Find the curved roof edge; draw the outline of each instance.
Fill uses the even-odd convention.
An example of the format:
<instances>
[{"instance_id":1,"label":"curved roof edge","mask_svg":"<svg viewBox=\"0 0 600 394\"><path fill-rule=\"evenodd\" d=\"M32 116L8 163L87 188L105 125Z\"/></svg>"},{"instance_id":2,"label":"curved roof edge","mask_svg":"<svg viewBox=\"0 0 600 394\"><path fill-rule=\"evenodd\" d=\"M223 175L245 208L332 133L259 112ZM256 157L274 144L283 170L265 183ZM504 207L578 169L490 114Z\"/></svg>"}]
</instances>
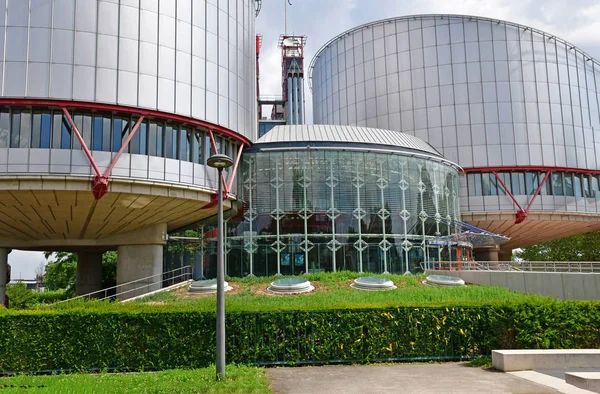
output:
<instances>
[{"instance_id":1,"label":"curved roof edge","mask_svg":"<svg viewBox=\"0 0 600 394\"><path fill-rule=\"evenodd\" d=\"M580 53L599 67L600 67L600 62L573 44L545 31L521 24L500 19L472 15L452 14L416 14L410 15L388 18L366 23L347 30L339 34L328 41L317 51L311 60L308 69L308 82L310 90L312 91L312 79L313 71L316 60L328 46L345 35L370 27L388 22L403 20L444 17L453 18L463 18L479 20L506 24L515 27L526 29L531 31L554 39L558 42L562 43Z\"/></svg>"},{"instance_id":2,"label":"curved roof edge","mask_svg":"<svg viewBox=\"0 0 600 394\"><path fill-rule=\"evenodd\" d=\"M386 147L403 150L444 161L461 170L461 167L447 159L428 143L415 136L397 131L358 126L332 125L308 125L281 125L274 128L254 142L253 147L260 148L265 145L275 145L281 149L301 147L298 145L307 145L314 148L326 146L331 143L331 147L340 149L342 144L347 144L349 149L359 146L371 145L375 151Z\"/></svg>"}]
</instances>

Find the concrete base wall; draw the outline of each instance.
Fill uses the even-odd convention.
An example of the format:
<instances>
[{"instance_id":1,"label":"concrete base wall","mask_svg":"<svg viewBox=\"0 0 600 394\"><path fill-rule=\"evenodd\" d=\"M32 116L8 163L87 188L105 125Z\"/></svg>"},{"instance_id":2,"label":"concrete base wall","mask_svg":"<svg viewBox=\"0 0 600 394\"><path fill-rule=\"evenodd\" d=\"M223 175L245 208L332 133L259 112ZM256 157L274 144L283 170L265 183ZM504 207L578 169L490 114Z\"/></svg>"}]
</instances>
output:
<instances>
[{"instance_id":1,"label":"concrete base wall","mask_svg":"<svg viewBox=\"0 0 600 394\"><path fill-rule=\"evenodd\" d=\"M132 245L128 246L118 246L117 273L117 293L126 292L118 298L125 299L160 289L162 280L161 274L163 267L163 245ZM126 283L149 277L155 275L155 277L139 282L134 285L123 285Z\"/></svg>"},{"instance_id":2,"label":"concrete base wall","mask_svg":"<svg viewBox=\"0 0 600 394\"><path fill-rule=\"evenodd\" d=\"M600 299L600 273L557 273L535 272L501 271L427 271L431 274L456 276L461 278L467 283L482 285L489 285L508 288L514 291L543 295L565 300L596 300Z\"/></svg>"},{"instance_id":3,"label":"concrete base wall","mask_svg":"<svg viewBox=\"0 0 600 394\"><path fill-rule=\"evenodd\" d=\"M6 291L7 279L8 265L7 267L8 261L8 256L9 250L5 248L0 248L0 305L4 305L5 301Z\"/></svg>"},{"instance_id":4,"label":"concrete base wall","mask_svg":"<svg viewBox=\"0 0 600 394\"><path fill-rule=\"evenodd\" d=\"M98 291L102 289L102 272L103 268L102 261L102 253L98 252L78 252L78 260L76 274L76 295L83 295Z\"/></svg>"},{"instance_id":5,"label":"concrete base wall","mask_svg":"<svg viewBox=\"0 0 600 394\"><path fill-rule=\"evenodd\" d=\"M495 368L504 372L542 369L547 370L562 370L566 368L600 368L600 350L592 349L542 349L538 350L492 350L492 363Z\"/></svg>"}]
</instances>

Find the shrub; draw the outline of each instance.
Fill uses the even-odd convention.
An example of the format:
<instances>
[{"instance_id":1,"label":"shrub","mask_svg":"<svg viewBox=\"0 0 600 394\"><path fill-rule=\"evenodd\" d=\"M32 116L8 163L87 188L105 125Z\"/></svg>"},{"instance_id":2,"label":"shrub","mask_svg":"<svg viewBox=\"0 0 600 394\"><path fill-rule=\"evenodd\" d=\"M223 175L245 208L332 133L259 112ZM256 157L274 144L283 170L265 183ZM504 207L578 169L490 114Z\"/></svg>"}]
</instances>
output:
<instances>
[{"instance_id":1,"label":"shrub","mask_svg":"<svg viewBox=\"0 0 600 394\"><path fill-rule=\"evenodd\" d=\"M353 310L229 313L226 318L227 336L227 362L263 365L345 362L464 359L490 354L492 348L597 348L600 343L600 302L566 302L549 300L530 303L517 303L471 308L408 308ZM127 304L117 310L109 305L92 309L73 306L69 309L29 311L0 310L0 371L17 371L115 369L120 370L154 370L204 367L214 362L215 346L215 314L196 311L191 305L154 306Z\"/></svg>"},{"instance_id":2,"label":"shrub","mask_svg":"<svg viewBox=\"0 0 600 394\"><path fill-rule=\"evenodd\" d=\"M21 282L16 282L18 283L8 285L6 289L6 293L9 298L9 307L15 309L25 309L33 303L34 303L35 298L33 290L29 290L25 284Z\"/></svg>"}]
</instances>

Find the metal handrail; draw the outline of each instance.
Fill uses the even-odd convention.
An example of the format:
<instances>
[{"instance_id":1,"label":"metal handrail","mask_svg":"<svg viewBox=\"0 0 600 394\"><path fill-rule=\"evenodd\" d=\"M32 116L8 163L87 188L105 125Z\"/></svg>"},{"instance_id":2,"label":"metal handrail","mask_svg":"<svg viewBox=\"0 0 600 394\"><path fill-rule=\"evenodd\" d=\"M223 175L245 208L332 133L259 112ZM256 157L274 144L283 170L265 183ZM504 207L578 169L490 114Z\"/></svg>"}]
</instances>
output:
<instances>
[{"instance_id":1,"label":"metal handrail","mask_svg":"<svg viewBox=\"0 0 600 394\"><path fill-rule=\"evenodd\" d=\"M480 271L509 271L532 272L580 273L600 273L600 262L580 262L558 261L469 261L467 262L432 262L428 263L428 270L452 270L469 271L473 270Z\"/></svg>"},{"instance_id":2,"label":"metal handrail","mask_svg":"<svg viewBox=\"0 0 600 394\"><path fill-rule=\"evenodd\" d=\"M55 304L67 302L79 299L88 299L103 300L117 298L120 296L134 292L133 297L151 292L150 287L160 286L161 282L168 281L171 285L185 281L193 278L193 268L191 264L183 267L177 268L170 271L164 272L132 281L116 285L111 287L86 294L77 296L69 299L56 302ZM118 290L126 286L136 286L132 289L120 291ZM142 293L138 294L138 290L145 288L146 291ZM139 282L143 282L143 286L138 287ZM174 274L165 279L164 276L171 274ZM176 280L181 278L182 279L176 282ZM156 278L159 280L151 280ZM114 295L111 291L114 290Z\"/></svg>"}]
</instances>

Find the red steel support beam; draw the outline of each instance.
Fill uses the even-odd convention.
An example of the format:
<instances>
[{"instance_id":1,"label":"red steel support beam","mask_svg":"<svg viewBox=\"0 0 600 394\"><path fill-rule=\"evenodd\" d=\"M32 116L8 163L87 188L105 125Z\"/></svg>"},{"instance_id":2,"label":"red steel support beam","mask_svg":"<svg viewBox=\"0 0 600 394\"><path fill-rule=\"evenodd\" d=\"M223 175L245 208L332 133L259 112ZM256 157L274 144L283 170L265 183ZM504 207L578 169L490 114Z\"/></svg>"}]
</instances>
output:
<instances>
[{"instance_id":1,"label":"red steel support beam","mask_svg":"<svg viewBox=\"0 0 600 394\"><path fill-rule=\"evenodd\" d=\"M515 205L519 208L520 211L524 211L520 205L517 201L513 194L512 194L510 190L505 184L499 176L496 171L492 170L491 172L492 172L507 194L513 201Z\"/></svg>"},{"instance_id":2,"label":"red steel support beam","mask_svg":"<svg viewBox=\"0 0 600 394\"><path fill-rule=\"evenodd\" d=\"M93 182L93 192L96 199L100 199L107 193L110 174L122 154L128 146L132 138L137 131L140 125L144 118L144 115L141 115L126 139L117 153L107 168L104 174L95 176Z\"/></svg>"},{"instance_id":3,"label":"red steel support beam","mask_svg":"<svg viewBox=\"0 0 600 394\"><path fill-rule=\"evenodd\" d=\"M237 171L239 163L241 158L244 145L240 143L240 145L234 166L232 171L229 177L230 177L225 193L228 194L231 190Z\"/></svg>"},{"instance_id":4,"label":"red steel support beam","mask_svg":"<svg viewBox=\"0 0 600 394\"><path fill-rule=\"evenodd\" d=\"M220 153L218 152L214 136L212 130L209 129L209 133L211 144L213 151L214 155ZM221 175L221 180L223 184L223 199L225 199L228 193L227 184L224 175Z\"/></svg>"},{"instance_id":5,"label":"red steel support beam","mask_svg":"<svg viewBox=\"0 0 600 394\"><path fill-rule=\"evenodd\" d=\"M516 224L522 223L526 218L535 200L540 193L542 188L549 177L552 171L548 169L543 179L540 183L537 189L533 195L526 209L523 209L514 196L504 183L495 170L491 170L491 171L507 194L518 208L518 210L516 214L515 223Z\"/></svg>"},{"instance_id":6,"label":"red steel support beam","mask_svg":"<svg viewBox=\"0 0 600 394\"><path fill-rule=\"evenodd\" d=\"M533 195L531 200L525 210L526 213L528 213L534 202L536 198L540 193L542 188L551 174L551 171L547 171L543 179L540 183L536 191Z\"/></svg>"},{"instance_id":7,"label":"red steel support beam","mask_svg":"<svg viewBox=\"0 0 600 394\"><path fill-rule=\"evenodd\" d=\"M93 168L96 173L96 176L103 176L97 165L90 151L87 146L74 122L67 109L63 107L62 110L72 129L80 143L89 161Z\"/></svg>"}]
</instances>

